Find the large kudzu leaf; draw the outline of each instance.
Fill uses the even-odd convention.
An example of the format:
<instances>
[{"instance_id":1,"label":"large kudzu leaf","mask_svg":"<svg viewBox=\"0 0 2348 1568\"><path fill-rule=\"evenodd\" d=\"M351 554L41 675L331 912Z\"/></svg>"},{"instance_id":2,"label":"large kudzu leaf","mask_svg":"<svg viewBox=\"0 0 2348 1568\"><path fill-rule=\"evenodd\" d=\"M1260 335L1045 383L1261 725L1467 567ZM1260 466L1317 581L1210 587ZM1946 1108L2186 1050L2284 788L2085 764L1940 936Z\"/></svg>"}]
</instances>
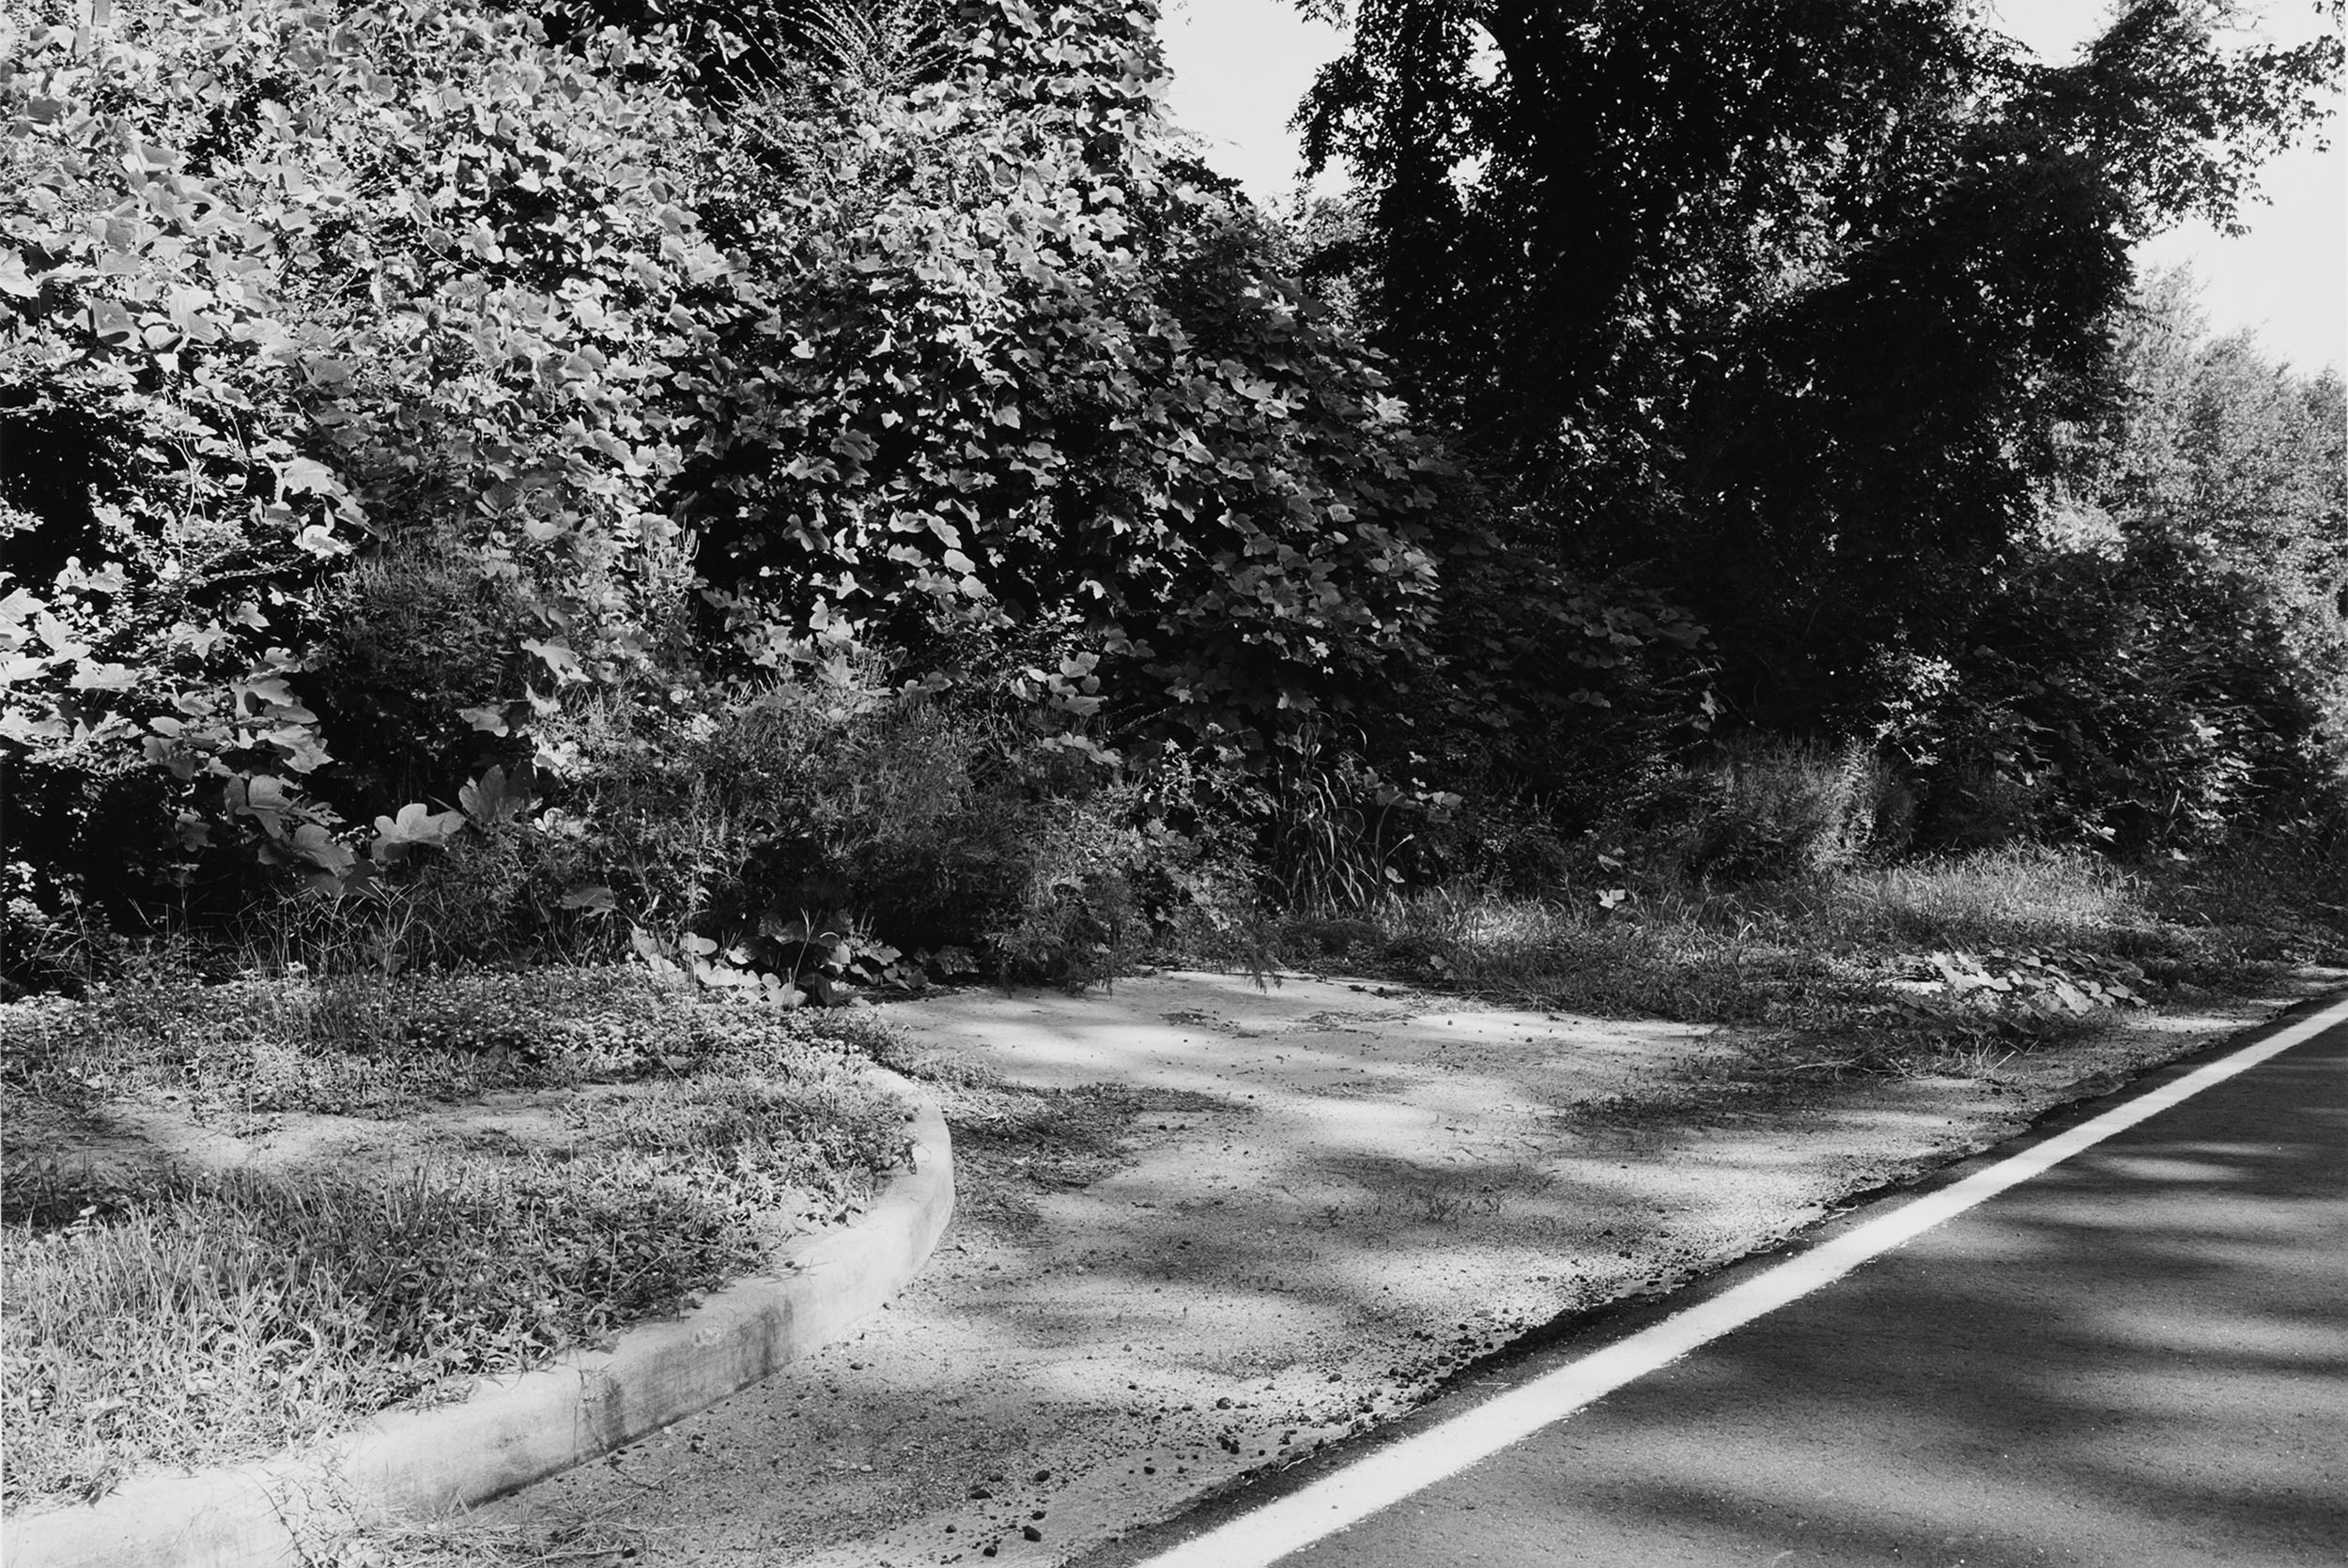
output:
<instances>
[{"instance_id":1,"label":"large kudzu leaf","mask_svg":"<svg viewBox=\"0 0 2348 1568\"><path fill-rule=\"evenodd\" d=\"M979 65L935 98L855 97L841 105L830 183L786 185L790 199L746 217L797 263L772 281L776 317L737 351L761 373L709 387L700 461L724 475L725 506L703 512L703 567L735 596L726 606L753 657L826 658L820 627L843 624L919 650L927 637L1064 616L1074 645L1114 651L1111 681L1181 733L1274 731L1357 701L1398 661L1419 657L1431 609L1430 494L1396 479L1440 464L1406 425L1373 361L1305 311L1252 214L1190 180L1151 100L1128 88L1162 78L1147 20L1074 9L1034 21L987 8ZM1041 684L1074 718L1096 693L1062 690L1055 675Z\"/></svg>"},{"instance_id":2,"label":"large kudzu leaf","mask_svg":"<svg viewBox=\"0 0 2348 1568\"><path fill-rule=\"evenodd\" d=\"M256 770L305 776L300 820L332 828L337 728L363 751L400 742L332 703L288 705L256 739L225 701L201 700L264 659L307 679L329 665L338 586L371 543L423 527L502 574L561 631L562 672L604 682L640 671L682 585L641 561L669 559L678 536L658 512L659 486L676 468L672 415L659 408L677 368L706 344L696 291L730 299L732 264L705 243L675 192L691 115L659 50L613 32L553 45L536 22L447 0L319 9L287 0L183 8L124 0L83 33L32 32L0 64L0 115L22 109L19 180L0 194L9 238L0 289L36 308L0 314L0 349L37 370L29 407L65 410L112 477L93 526L61 515L38 531L79 550L83 571L124 576L112 593L68 590L55 608L80 651L37 667L7 698L10 733L72 735L161 699L196 702L143 749L189 786L184 805L258 829L273 853L335 862L315 836L276 834L286 813L238 808L219 780ZM207 604L216 570L278 607L269 622L189 623L178 607ZM116 669L171 671L169 683L116 680Z\"/></svg>"}]
</instances>

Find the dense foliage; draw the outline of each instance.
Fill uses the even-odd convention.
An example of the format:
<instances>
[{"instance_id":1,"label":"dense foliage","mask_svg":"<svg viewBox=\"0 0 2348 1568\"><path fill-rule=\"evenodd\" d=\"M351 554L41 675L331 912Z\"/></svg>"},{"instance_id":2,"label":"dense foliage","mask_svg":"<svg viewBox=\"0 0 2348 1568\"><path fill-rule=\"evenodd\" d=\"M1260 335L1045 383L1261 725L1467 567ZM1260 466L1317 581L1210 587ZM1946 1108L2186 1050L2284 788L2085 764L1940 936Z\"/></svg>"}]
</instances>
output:
<instances>
[{"instance_id":1,"label":"dense foliage","mask_svg":"<svg viewBox=\"0 0 2348 1568\"><path fill-rule=\"evenodd\" d=\"M2078 832L2130 847L2213 839L2338 790L2339 449L2320 435L2329 391L2245 364L2244 346L2146 360L2128 245L2191 214L2231 223L2263 155L2307 131L2342 54L2336 35L2287 49L2257 42L2225 4L2148 0L2124 7L2072 64L2043 64L1954 0L1529 4L1512 0L1303 0L1354 23L1352 49L1324 71L1300 116L1311 156L1354 174L1354 195L1314 217L1309 268L1394 360L1400 384L1508 485L1511 545L1589 578L1643 584L1707 626L1724 730L1884 745L1926 801L1917 824L1928 842ZM2114 535L2088 548L2061 521L2088 505ZM1526 783L1550 793L1569 787L1533 759Z\"/></svg>"},{"instance_id":2,"label":"dense foliage","mask_svg":"<svg viewBox=\"0 0 2348 1568\"><path fill-rule=\"evenodd\" d=\"M1593 822L1707 814L1682 761L1723 732L1868 751L1907 807L1885 845L2081 835L2138 852L2338 808L2343 560L2338 381L2302 383L2196 330L2168 295L2131 315L2127 242L2190 211L2228 216L2263 152L2300 131L2340 46L2227 49L2217 5L2134 4L2076 66L2045 68L1946 2L1361 0L1355 42L1305 108L1310 150L1352 168L1355 193L1286 225L1195 162L1167 118L1151 8L880 0L860 7L581 1L526 11L471 0L20 0L0 22L0 535L12 948L51 950L83 919L222 914L294 887L410 912L409 962L563 940L806 990L892 946L988 945L1000 962L1078 978L1113 962L1135 926L1251 895L1360 904L1403 881L1536 864Z\"/></svg>"},{"instance_id":3,"label":"dense foliage","mask_svg":"<svg viewBox=\"0 0 2348 1568\"><path fill-rule=\"evenodd\" d=\"M2229 222L2262 155L2305 129L2341 54L2336 37L2287 50L2227 43L2226 7L2162 0L2128 5L2075 64L2042 65L1955 0L1639 0L1626 4L1504 0L1307 0L1354 20L1353 48L1322 74L1304 117L1311 152L1354 172L1358 223L1320 261L1352 277L1373 340L1394 354L1405 387L1522 488L1541 546L1585 571L1635 572L1714 631L1723 699L1739 719L1769 730L1855 729L1891 691L1878 677L1883 651L1946 658L1979 641L1965 611L2030 530L2063 456L2056 433L2105 407L2110 329L2133 284L2127 244L2192 212Z\"/></svg>"},{"instance_id":4,"label":"dense foliage","mask_svg":"<svg viewBox=\"0 0 2348 1568\"><path fill-rule=\"evenodd\" d=\"M674 99L625 83L661 60L617 34L582 54L549 49L530 23L418 1L382 9L227 5L122 16L108 29L33 25L16 38L8 75L10 294L5 364L16 671L9 737L54 768L127 745L180 781L185 838L248 828L270 856L347 873L355 862L334 803L400 813L465 722L458 710L519 692L529 658L540 682L625 678L658 663L687 580L681 530L655 507L687 432L675 395L706 335L695 310L735 299L734 270L681 207L694 122ZM445 836L448 821L421 812L385 817L383 852ZM354 778L329 770L346 742L362 759Z\"/></svg>"},{"instance_id":5,"label":"dense foliage","mask_svg":"<svg viewBox=\"0 0 2348 1568\"><path fill-rule=\"evenodd\" d=\"M746 149L727 225L776 269L760 282L774 320L748 321L728 384L712 390L703 450L680 494L712 579L753 658L806 657L826 642L881 640L934 669L935 649L974 632L1063 645L1044 679L1064 704L1088 714L1114 692L1130 735L1167 730L1259 745L1278 715L1344 707L1419 650L1432 575L1423 540L1433 464L1364 353L1303 313L1293 284L1268 271L1264 226L1201 173L1172 161L1154 103L1161 87L1149 17L1043 18L1012 5L969 42L972 59L952 91L855 94L839 110L855 139L840 147L837 122L786 124Z\"/></svg>"},{"instance_id":6,"label":"dense foliage","mask_svg":"<svg viewBox=\"0 0 2348 1568\"><path fill-rule=\"evenodd\" d=\"M2263 359L2245 336L2210 340L2183 275L2161 276L2124 321L2115 364L2124 403L2103 428L2070 432L2078 449L2074 476L1978 611L1966 661L1899 672L1913 696L1895 717L1889 735L1912 769L1938 781L1945 836L1963 841L2049 827L2136 853L2154 849L2208 850L2248 824L2328 824L2335 836L2348 746L2348 403L2337 374L2303 378Z\"/></svg>"},{"instance_id":7,"label":"dense foliage","mask_svg":"<svg viewBox=\"0 0 2348 1568\"><path fill-rule=\"evenodd\" d=\"M1424 664L1433 573L1424 541L1439 466L1363 351L1304 313L1264 223L1171 149L1149 16L982 8L956 34L950 68L731 89L718 115L683 31L568 25L560 43L536 21L440 0L370 6L221 0L193 8L125 8L100 28L39 16L11 38L5 390L12 589L8 609L18 817L126 899L178 853L117 830L177 811L183 881L208 841L235 837L346 885L522 814L482 769L528 761L559 789L579 753L548 737L579 713L635 715L637 750L742 705L764 681L834 690L895 682L1028 711L1022 733L1117 762L1100 737L1258 768L1281 741Z\"/></svg>"}]
</instances>

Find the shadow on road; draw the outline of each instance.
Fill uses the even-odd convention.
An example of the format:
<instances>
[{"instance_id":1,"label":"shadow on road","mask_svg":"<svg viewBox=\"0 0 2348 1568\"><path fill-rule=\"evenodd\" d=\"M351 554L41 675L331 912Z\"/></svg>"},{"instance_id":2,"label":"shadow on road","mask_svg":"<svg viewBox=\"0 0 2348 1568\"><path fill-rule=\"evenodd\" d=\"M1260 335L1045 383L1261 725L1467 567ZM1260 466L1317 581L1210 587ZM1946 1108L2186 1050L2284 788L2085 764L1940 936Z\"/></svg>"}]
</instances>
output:
<instances>
[{"instance_id":1,"label":"shadow on road","mask_svg":"<svg viewBox=\"0 0 2348 1568\"><path fill-rule=\"evenodd\" d=\"M1291 1560L1301 1565L1380 1560L1681 1564L2124 1564L2131 1568L2212 1563L2334 1565L2348 1558L2348 1029L2337 1029L2066 1163L1511 1451Z\"/></svg>"}]
</instances>

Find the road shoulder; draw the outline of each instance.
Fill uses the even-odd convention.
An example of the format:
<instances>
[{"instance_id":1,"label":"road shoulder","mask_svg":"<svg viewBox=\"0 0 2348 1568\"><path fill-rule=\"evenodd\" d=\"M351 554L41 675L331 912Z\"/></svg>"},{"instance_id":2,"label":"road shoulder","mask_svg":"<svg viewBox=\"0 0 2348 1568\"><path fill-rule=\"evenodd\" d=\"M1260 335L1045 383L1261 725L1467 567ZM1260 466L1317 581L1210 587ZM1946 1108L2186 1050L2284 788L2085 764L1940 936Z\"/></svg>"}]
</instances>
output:
<instances>
[{"instance_id":1,"label":"road shoulder","mask_svg":"<svg viewBox=\"0 0 2348 1568\"><path fill-rule=\"evenodd\" d=\"M1738 1072L1735 1041L1717 1031L1513 1013L1353 981L1295 979L1264 993L1231 976L1163 976L1088 997L967 995L919 1014L912 1054L945 1075L1067 1096L1113 1084L1129 1114L1113 1156L1072 1176L1066 1163L985 1161L965 1173L963 1217L922 1278L855 1338L658 1437L489 1510L484 1523L539 1538L611 1539L661 1564L735 1560L748 1548L818 1565L1061 1560L1419 1406L1475 1363L1547 1323L1672 1288L1778 1242L1859 1194L1915 1177L2008 1137L2042 1115L2205 1046L2341 977L2311 973L2290 993L2126 1021L2104 1034L2003 1064L1985 1079L1852 1079L1794 1090Z\"/></svg>"}]
</instances>

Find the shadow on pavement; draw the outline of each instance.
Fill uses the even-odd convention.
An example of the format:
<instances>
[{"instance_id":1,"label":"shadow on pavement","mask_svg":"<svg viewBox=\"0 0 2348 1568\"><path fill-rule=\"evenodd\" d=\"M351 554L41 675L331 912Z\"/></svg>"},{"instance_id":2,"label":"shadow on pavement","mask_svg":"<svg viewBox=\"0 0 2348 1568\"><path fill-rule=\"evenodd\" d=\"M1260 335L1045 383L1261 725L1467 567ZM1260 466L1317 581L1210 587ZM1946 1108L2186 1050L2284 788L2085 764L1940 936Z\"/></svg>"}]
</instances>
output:
<instances>
[{"instance_id":1,"label":"shadow on pavement","mask_svg":"<svg viewBox=\"0 0 2348 1568\"><path fill-rule=\"evenodd\" d=\"M1410 1561L1683 1564L2338 1564L2348 1555L2348 1038L2339 1028L2093 1149L1469 1472L1294 1559L1296 1564Z\"/></svg>"}]
</instances>

